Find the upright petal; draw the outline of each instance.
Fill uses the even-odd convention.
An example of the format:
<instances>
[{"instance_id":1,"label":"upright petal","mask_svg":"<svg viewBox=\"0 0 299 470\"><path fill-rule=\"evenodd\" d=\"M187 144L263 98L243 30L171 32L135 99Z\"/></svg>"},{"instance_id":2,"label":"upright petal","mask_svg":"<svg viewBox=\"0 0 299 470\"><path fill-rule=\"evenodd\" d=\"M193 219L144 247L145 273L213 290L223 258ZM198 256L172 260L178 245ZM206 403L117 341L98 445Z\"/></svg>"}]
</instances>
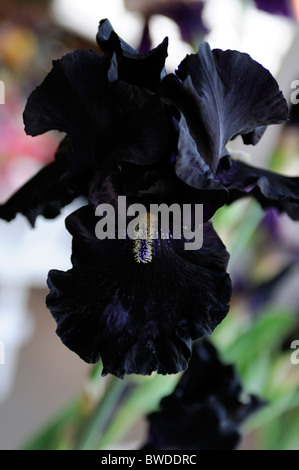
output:
<instances>
[{"instance_id":1,"label":"upright petal","mask_svg":"<svg viewBox=\"0 0 299 470\"><path fill-rule=\"evenodd\" d=\"M216 49L212 51L206 42L200 46L197 54L188 55L178 67L177 74L183 85L178 105L185 116L191 135L196 143L201 158L215 174L222 151L228 142L238 135L242 135L245 143L256 144L267 125L281 123L287 119L288 107L276 81L268 70L251 58L248 54L230 50L224 51ZM176 102L176 97L172 95L172 101Z\"/></svg>"},{"instance_id":2,"label":"upright petal","mask_svg":"<svg viewBox=\"0 0 299 470\"><path fill-rule=\"evenodd\" d=\"M80 172L84 166L92 164L94 152L94 142L100 125L102 130L109 126L113 109L110 104L108 88L108 72L110 65L110 58L101 56L94 51L80 50L66 55L60 59L53 62L52 69L41 84L32 92L27 101L23 115L26 133L33 136L41 134L51 130L57 130L65 133L71 137L73 141L75 154L70 169L72 173Z\"/></svg>"},{"instance_id":3,"label":"upright petal","mask_svg":"<svg viewBox=\"0 0 299 470\"><path fill-rule=\"evenodd\" d=\"M103 53L112 52L116 53L118 64L118 78L132 84L147 88L153 91L157 90L159 86L161 78L165 75L165 60L167 56L168 40L166 37L162 43L150 51L145 53L140 53L130 46L116 34L109 20L105 19L100 22L97 37L97 42Z\"/></svg>"}]
</instances>

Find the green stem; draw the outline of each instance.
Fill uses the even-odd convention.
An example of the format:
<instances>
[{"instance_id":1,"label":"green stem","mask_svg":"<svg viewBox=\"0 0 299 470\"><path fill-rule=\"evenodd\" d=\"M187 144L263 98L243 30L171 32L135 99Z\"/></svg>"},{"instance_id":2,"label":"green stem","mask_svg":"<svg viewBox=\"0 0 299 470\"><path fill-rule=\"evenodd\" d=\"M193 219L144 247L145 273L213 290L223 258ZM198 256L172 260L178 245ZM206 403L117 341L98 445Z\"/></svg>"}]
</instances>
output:
<instances>
[{"instance_id":1,"label":"green stem","mask_svg":"<svg viewBox=\"0 0 299 470\"><path fill-rule=\"evenodd\" d=\"M229 267L231 268L238 261L239 257L246 249L251 240L255 233L257 228L261 222L264 215L260 208L257 204L252 204L248 209L243 220L238 227L238 233L233 236L231 241L230 260Z\"/></svg>"},{"instance_id":2,"label":"green stem","mask_svg":"<svg viewBox=\"0 0 299 470\"><path fill-rule=\"evenodd\" d=\"M114 376L110 378L110 379L105 392L103 396L93 411L91 415L85 424L79 436L76 448L82 450L92 450L96 449L117 406L119 400L126 386L126 382Z\"/></svg>"}]
</instances>

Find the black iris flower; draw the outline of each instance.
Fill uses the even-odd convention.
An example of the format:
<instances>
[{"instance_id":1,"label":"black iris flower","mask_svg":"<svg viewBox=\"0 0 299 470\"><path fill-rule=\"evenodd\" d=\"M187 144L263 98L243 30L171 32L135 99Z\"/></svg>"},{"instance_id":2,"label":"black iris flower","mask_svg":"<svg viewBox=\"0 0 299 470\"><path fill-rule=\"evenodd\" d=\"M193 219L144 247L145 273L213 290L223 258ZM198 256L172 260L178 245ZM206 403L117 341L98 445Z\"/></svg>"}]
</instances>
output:
<instances>
[{"instance_id":1,"label":"black iris flower","mask_svg":"<svg viewBox=\"0 0 299 470\"><path fill-rule=\"evenodd\" d=\"M42 83L29 96L24 112L25 132L33 137L54 129L64 134L53 162L45 167L0 207L0 217L8 221L20 213L26 216L33 226L38 216L54 219L62 208L78 197L84 197L87 204L66 218L66 227L72 236L72 269L66 272L51 270L48 277L49 291L47 305L57 324L57 332L63 343L88 363L103 362L103 374L110 373L122 378L125 374L177 373L188 368L192 341L211 333L228 313L232 285L227 270L229 255L212 226L211 218L218 209L235 197L235 187L243 195L250 188L260 188L264 199L293 215L297 199L297 182L281 176L266 175L268 183L266 189L257 170L232 162L227 155L226 145L240 134L245 144L257 144L268 125L281 123L287 119L287 105L275 80L270 73L246 54L235 51L211 50L207 43L200 45L197 53L187 56L180 64L175 74L166 74L167 39L146 54L139 54L116 34L108 20L101 20L97 34L98 52L90 50L77 50L53 62L53 67ZM119 215L117 202L121 196L126 198L126 205L142 203L150 216L150 204L203 205L203 247L193 250L185 249L185 239L174 237L173 226L169 238L153 236L151 222L146 223L149 237L140 241L116 236L99 239L95 231L99 218L95 210L101 204L110 204L115 210L116 220Z\"/></svg>"},{"instance_id":2,"label":"black iris flower","mask_svg":"<svg viewBox=\"0 0 299 470\"><path fill-rule=\"evenodd\" d=\"M149 450L234 450L240 444L242 436L242 426L248 417L265 405L265 402L255 395L245 395L239 378L233 366L222 362L215 347L205 338L194 344L189 368L182 376L178 384L172 393L161 400L159 409L148 416L148 433L144 449Z\"/></svg>"}]
</instances>

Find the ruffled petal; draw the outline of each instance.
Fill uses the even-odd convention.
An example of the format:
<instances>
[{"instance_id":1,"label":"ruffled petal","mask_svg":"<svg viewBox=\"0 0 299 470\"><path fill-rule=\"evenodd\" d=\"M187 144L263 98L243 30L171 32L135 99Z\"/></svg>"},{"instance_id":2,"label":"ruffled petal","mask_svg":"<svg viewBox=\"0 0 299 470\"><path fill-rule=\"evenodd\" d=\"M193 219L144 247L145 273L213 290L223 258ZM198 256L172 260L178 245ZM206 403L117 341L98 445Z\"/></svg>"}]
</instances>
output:
<instances>
[{"instance_id":1,"label":"ruffled petal","mask_svg":"<svg viewBox=\"0 0 299 470\"><path fill-rule=\"evenodd\" d=\"M281 213L285 212L292 220L299 220L299 177L290 177L275 173L269 170L253 167L241 161L224 157L221 161L217 172L216 179L220 182L229 190L229 194L227 204L230 204L239 199L245 197L254 197L261 205L263 209L271 208L275 208Z\"/></svg>"},{"instance_id":2,"label":"ruffled petal","mask_svg":"<svg viewBox=\"0 0 299 470\"><path fill-rule=\"evenodd\" d=\"M101 56L96 52L88 50L77 50L64 56L60 59L53 61L52 69L41 84L29 96L23 115L26 133L33 136L38 135L53 129L67 133L73 138L83 136L93 128L93 119L102 111L101 106L105 99L108 80L107 76L110 65L110 58Z\"/></svg>"},{"instance_id":3,"label":"ruffled petal","mask_svg":"<svg viewBox=\"0 0 299 470\"><path fill-rule=\"evenodd\" d=\"M95 140L98 133L108 127L112 119L113 108L110 104L111 100L108 89L108 71L111 65L110 57L102 57L94 51L84 50L79 50L68 54L58 60L54 61L52 69L41 84L32 92L27 101L23 115L26 133L33 136L41 134L51 130L57 130L65 133L72 138L74 146L74 157L69 169L70 175L79 173L88 165L93 165L95 149Z\"/></svg>"},{"instance_id":4,"label":"ruffled petal","mask_svg":"<svg viewBox=\"0 0 299 470\"><path fill-rule=\"evenodd\" d=\"M158 97L148 90L113 78L111 68L116 65L110 53L102 57L95 52L82 50L71 53L53 63L53 68L40 86L35 89L29 97L24 112L25 131L33 136L55 129L67 133L72 139L74 147L74 157L70 163L69 172L70 177L81 174L88 165L95 170L104 164L103 173L120 161L133 161L138 164L147 164L160 159L169 143L171 126L169 113Z\"/></svg>"},{"instance_id":5,"label":"ruffled petal","mask_svg":"<svg viewBox=\"0 0 299 470\"><path fill-rule=\"evenodd\" d=\"M118 79L139 86L147 88L155 92L159 86L161 78L165 75L165 60L167 56L168 40L166 37L160 45L148 52L143 54L140 53L130 46L116 34L109 20L105 19L100 22L97 35L97 42L99 46L104 53L113 52L117 55L118 69Z\"/></svg>"},{"instance_id":6,"label":"ruffled petal","mask_svg":"<svg viewBox=\"0 0 299 470\"><path fill-rule=\"evenodd\" d=\"M66 227L73 236L72 269L66 272L50 270L48 281L50 292L47 298L47 305L57 323L57 333L66 346L77 353L86 362L93 363L102 358L104 375L110 373L120 377L131 373L147 375L155 371L162 374L171 374L187 369L190 352L190 340L210 334L226 315L231 294L231 282L227 273L228 253L210 224L204 226L203 246L200 250L192 251L185 250L183 240L152 240L149 262L136 262L136 241L129 239L124 240L110 239L98 240L95 235L95 227L98 219L94 215L94 211L89 205L72 214L66 220Z\"/></svg>"},{"instance_id":7,"label":"ruffled petal","mask_svg":"<svg viewBox=\"0 0 299 470\"><path fill-rule=\"evenodd\" d=\"M189 176L193 171L186 168L187 184L177 174L175 159L171 159L169 154L168 158L164 158L155 164L142 166L129 162L122 161L105 179L102 171L96 174L90 186L89 201L96 207L102 202L109 201L110 203L117 204L117 194L125 194L129 204L141 203L149 210L150 204L166 204L170 207L173 204L178 204L181 208L184 204L188 204L193 207L196 205L202 205L203 211L203 223L211 220L218 208L225 204L228 196L228 190L221 184L202 175L200 189L190 184Z\"/></svg>"},{"instance_id":8,"label":"ruffled petal","mask_svg":"<svg viewBox=\"0 0 299 470\"><path fill-rule=\"evenodd\" d=\"M180 120L179 127L178 155L176 161L175 171L177 176L187 185L198 190L204 197L204 210L207 216L210 217L216 212L216 210L226 203L228 195L227 188L218 181L216 181L209 167L204 161L199 153L195 142L191 135L184 115L182 115Z\"/></svg>"},{"instance_id":9,"label":"ruffled petal","mask_svg":"<svg viewBox=\"0 0 299 470\"><path fill-rule=\"evenodd\" d=\"M229 50L225 51L216 49L211 50L209 44L205 43L199 46L198 53L189 55L181 62L176 73L182 83L170 83L170 77L166 77L167 81L164 85L163 92L177 104L185 116L190 133L194 140L201 158L215 175L222 152L229 141L238 135L242 136L245 143L257 143L267 125L282 123L287 119L288 107L276 81L268 70L254 60L247 54ZM167 90L168 85L172 85L172 90ZM175 90L180 93L173 93Z\"/></svg>"}]
</instances>

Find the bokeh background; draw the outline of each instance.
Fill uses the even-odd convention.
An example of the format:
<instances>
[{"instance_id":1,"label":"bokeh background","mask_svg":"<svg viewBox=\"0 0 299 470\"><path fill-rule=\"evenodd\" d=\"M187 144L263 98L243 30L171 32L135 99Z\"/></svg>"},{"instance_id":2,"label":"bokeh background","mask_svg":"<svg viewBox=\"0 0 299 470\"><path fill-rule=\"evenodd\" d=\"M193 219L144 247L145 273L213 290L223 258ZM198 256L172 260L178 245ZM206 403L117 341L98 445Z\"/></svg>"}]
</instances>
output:
<instances>
[{"instance_id":1,"label":"bokeh background","mask_svg":"<svg viewBox=\"0 0 299 470\"><path fill-rule=\"evenodd\" d=\"M52 132L33 138L25 135L22 116L27 97L49 72L53 60L75 49L97 49L95 38L99 20L108 18L119 35L136 49L144 51L159 44L167 34L169 38L169 55L166 63L168 72L173 72L185 55L196 51L199 42L208 41L212 48L233 49L248 53L273 73L290 106L295 80L299 80L299 1L209 0L202 1L158 0L84 0L2 0L0 6L0 79L2 83L0 103L0 203L4 201L42 166L52 160L62 134ZM294 222L272 210L265 212L253 201L245 200L220 210L215 216L214 225L231 254L229 269L233 282L234 290L229 317L215 330L212 340L228 363L234 363L248 392L256 393L269 400L269 406L251 419L245 427L241 449L299 449L299 365L290 361L292 341L299 340L299 222ZM71 402L79 397L91 401L96 392L88 380L92 369L61 344L55 333L55 323L45 305L47 272L53 268L67 270L70 266L71 239L64 227L64 218L81 202L77 201L65 209L55 221L48 221L38 218L35 230L21 215L10 224L0 220L0 340L6 356L0 365L0 449L21 449L43 430ZM231 149L238 151L241 158L257 166L263 166L290 176L299 175L299 123L294 106L290 124L270 127L256 147L245 147L238 138L231 145ZM131 411L128 425L124 426L121 414L111 430L111 446L122 448L134 447L147 430L143 415L158 403L160 396L147 394L139 402L139 413Z\"/></svg>"}]
</instances>

